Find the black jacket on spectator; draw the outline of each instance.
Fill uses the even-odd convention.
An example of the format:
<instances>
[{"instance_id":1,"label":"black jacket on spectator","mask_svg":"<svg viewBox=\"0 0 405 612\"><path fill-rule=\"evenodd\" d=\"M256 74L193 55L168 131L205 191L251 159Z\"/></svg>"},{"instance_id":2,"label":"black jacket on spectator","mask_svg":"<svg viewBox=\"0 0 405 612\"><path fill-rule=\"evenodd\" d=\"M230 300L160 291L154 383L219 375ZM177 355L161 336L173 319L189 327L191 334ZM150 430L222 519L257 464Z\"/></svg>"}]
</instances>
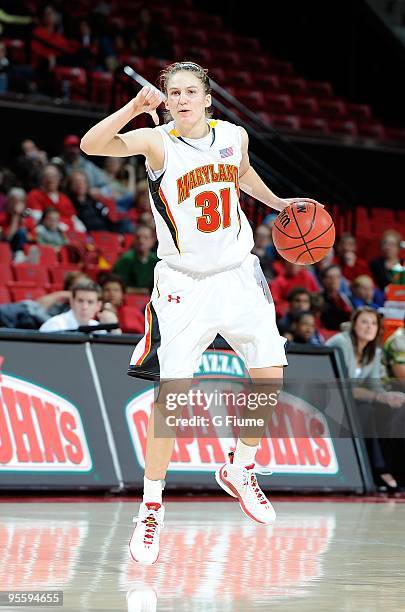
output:
<instances>
[{"instance_id":1,"label":"black jacket on spectator","mask_svg":"<svg viewBox=\"0 0 405 612\"><path fill-rule=\"evenodd\" d=\"M322 292L324 303L321 315L321 320L322 326L329 330L339 331L341 324L349 320L350 318L352 307L348 298L343 294L339 292L337 301L333 301L325 292Z\"/></svg>"},{"instance_id":2,"label":"black jacket on spectator","mask_svg":"<svg viewBox=\"0 0 405 612\"><path fill-rule=\"evenodd\" d=\"M84 201L79 201L75 196L71 195L71 199L77 212L77 216L85 225L88 231L113 231L113 225L108 218L109 209L101 202L100 202L88 195Z\"/></svg>"},{"instance_id":3,"label":"black jacket on spectator","mask_svg":"<svg viewBox=\"0 0 405 612\"><path fill-rule=\"evenodd\" d=\"M389 270L385 266L385 261L383 257L378 257L370 262L369 266L372 273L373 278L378 287L382 290L391 282L391 274Z\"/></svg>"}]
</instances>

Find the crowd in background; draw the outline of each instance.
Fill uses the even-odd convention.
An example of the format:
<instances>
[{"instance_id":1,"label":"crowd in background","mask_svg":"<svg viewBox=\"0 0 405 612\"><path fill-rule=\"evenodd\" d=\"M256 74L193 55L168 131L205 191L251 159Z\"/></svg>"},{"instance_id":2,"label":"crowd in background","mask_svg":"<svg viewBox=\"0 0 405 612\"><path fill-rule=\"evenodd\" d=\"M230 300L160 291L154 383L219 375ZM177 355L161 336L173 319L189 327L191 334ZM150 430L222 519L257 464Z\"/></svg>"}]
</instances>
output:
<instances>
[{"instance_id":1,"label":"crowd in background","mask_svg":"<svg viewBox=\"0 0 405 612\"><path fill-rule=\"evenodd\" d=\"M54 73L56 67L80 67L88 71L98 71L113 72L126 57L135 56L143 58L173 58L173 50L169 34L162 23L152 19L149 7L134 3L131 13L126 12L125 17L112 16L112 3L101 1L92 5L84 16L82 11L76 16L75 6L70 5L67 11L64 1L56 0L51 3L41 3L19 0L11 2L3 2L0 11L0 91L8 88L14 91L52 95L61 94ZM7 45L8 41L13 40L23 40L25 44L22 48ZM138 36L132 36L135 29ZM69 96L72 92L63 92Z\"/></svg>"}]
</instances>

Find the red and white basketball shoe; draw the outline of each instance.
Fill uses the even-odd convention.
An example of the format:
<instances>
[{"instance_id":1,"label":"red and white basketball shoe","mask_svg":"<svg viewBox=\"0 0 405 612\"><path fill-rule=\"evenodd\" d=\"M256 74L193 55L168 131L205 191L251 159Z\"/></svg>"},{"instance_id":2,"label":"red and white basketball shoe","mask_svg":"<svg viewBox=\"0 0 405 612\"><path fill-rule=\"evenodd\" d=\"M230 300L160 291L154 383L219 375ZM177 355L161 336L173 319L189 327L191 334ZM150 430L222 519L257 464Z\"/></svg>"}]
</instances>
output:
<instances>
[{"instance_id":1,"label":"red and white basketball shoe","mask_svg":"<svg viewBox=\"0 0 405 612\"><path fill-rule=\"evenodd\" d=\"M229 461L216 471L215 476L218 484L230 495L238 499L240 507L247 517L258 523L269 524L275 522L276 514L274 508L261 489L257 481L255 473L255 463L244 467L233 463L234 455L232 451L229 455ZM266 474L271 474L270 470L256 470L257 473Z\"/></svg>"},{"instance_id":2,"label":"red and white basketball shoe","mask_svg":"<svg viewBox=\"0 0 405 612\"><path fill-rule=\"evenodd\" d=\"M138 516L133 518L133 521L136 525L129 544L130 553L134 561L138 562L143 565L151 565L156 562L159 555L159 544L160 532L163 527L164 511L164 506L156 502L149 502L145 503L141 503Z\"/></svg>"}]
</instances>

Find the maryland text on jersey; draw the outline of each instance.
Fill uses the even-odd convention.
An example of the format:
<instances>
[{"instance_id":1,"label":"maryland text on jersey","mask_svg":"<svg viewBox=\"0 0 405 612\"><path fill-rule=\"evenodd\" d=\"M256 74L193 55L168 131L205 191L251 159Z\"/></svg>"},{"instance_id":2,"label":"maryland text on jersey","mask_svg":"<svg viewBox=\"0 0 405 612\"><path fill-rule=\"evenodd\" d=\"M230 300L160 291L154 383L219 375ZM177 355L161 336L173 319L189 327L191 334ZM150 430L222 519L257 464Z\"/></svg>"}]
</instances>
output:
<instances>
[{"instance_id":1,"label":"maryland text on jersey","mask_svg":"<svg viewBox=\"0 0 405 612\"><path fill-rule=\"evenodd\" d=\"M185 174L177 180L178 200L178 204L180 204L190 196L190 191L195 188L206 184L219 182L223 183L228 182L234 183L236 191L239 198L239 169L235 165L219 163L216 171L214 163L201 166L190 171Z\"/></svg>"}]
</instances>

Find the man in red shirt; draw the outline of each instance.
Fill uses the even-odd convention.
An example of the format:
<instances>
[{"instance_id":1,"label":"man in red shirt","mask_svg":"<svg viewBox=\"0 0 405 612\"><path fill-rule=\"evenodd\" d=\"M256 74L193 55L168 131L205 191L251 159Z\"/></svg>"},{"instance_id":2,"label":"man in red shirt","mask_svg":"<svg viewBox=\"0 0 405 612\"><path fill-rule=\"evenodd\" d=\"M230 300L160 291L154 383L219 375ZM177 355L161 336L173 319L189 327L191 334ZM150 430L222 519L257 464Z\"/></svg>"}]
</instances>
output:
<instances>
[{"instance_id":1,"label":"man in red shirt","mask_svg":"<svg viewBox=\"0 0 405 612\"><path fill-rule=\"evenodd\" d=\"M40 188L31 190L28 194L27 199L27 208L31 209L36 217L40 219L44 210L50 207L57 209L61 216L61 222L65 223L70 229L79 229L74 226L74 219L76 212L70 198L59 190L61 179L60 171L55 166L50 164L45 167L41 177Z\"/></svg>"},{"instance_id":2,"label":"man in red shirt","mask_svg":"<svg viewBox=\"0 0 405 612\"><path fill-rule=\"evenodd\" d=\"M305 267L285 261L284 272L275 278L270 284L271 290L276 306L276 313L278 317L284 316L288 308L288 296L292 289L298 287L303 288L312 293L319 292L319 286L315 278Z\"/></svg>"}]
</instances>

